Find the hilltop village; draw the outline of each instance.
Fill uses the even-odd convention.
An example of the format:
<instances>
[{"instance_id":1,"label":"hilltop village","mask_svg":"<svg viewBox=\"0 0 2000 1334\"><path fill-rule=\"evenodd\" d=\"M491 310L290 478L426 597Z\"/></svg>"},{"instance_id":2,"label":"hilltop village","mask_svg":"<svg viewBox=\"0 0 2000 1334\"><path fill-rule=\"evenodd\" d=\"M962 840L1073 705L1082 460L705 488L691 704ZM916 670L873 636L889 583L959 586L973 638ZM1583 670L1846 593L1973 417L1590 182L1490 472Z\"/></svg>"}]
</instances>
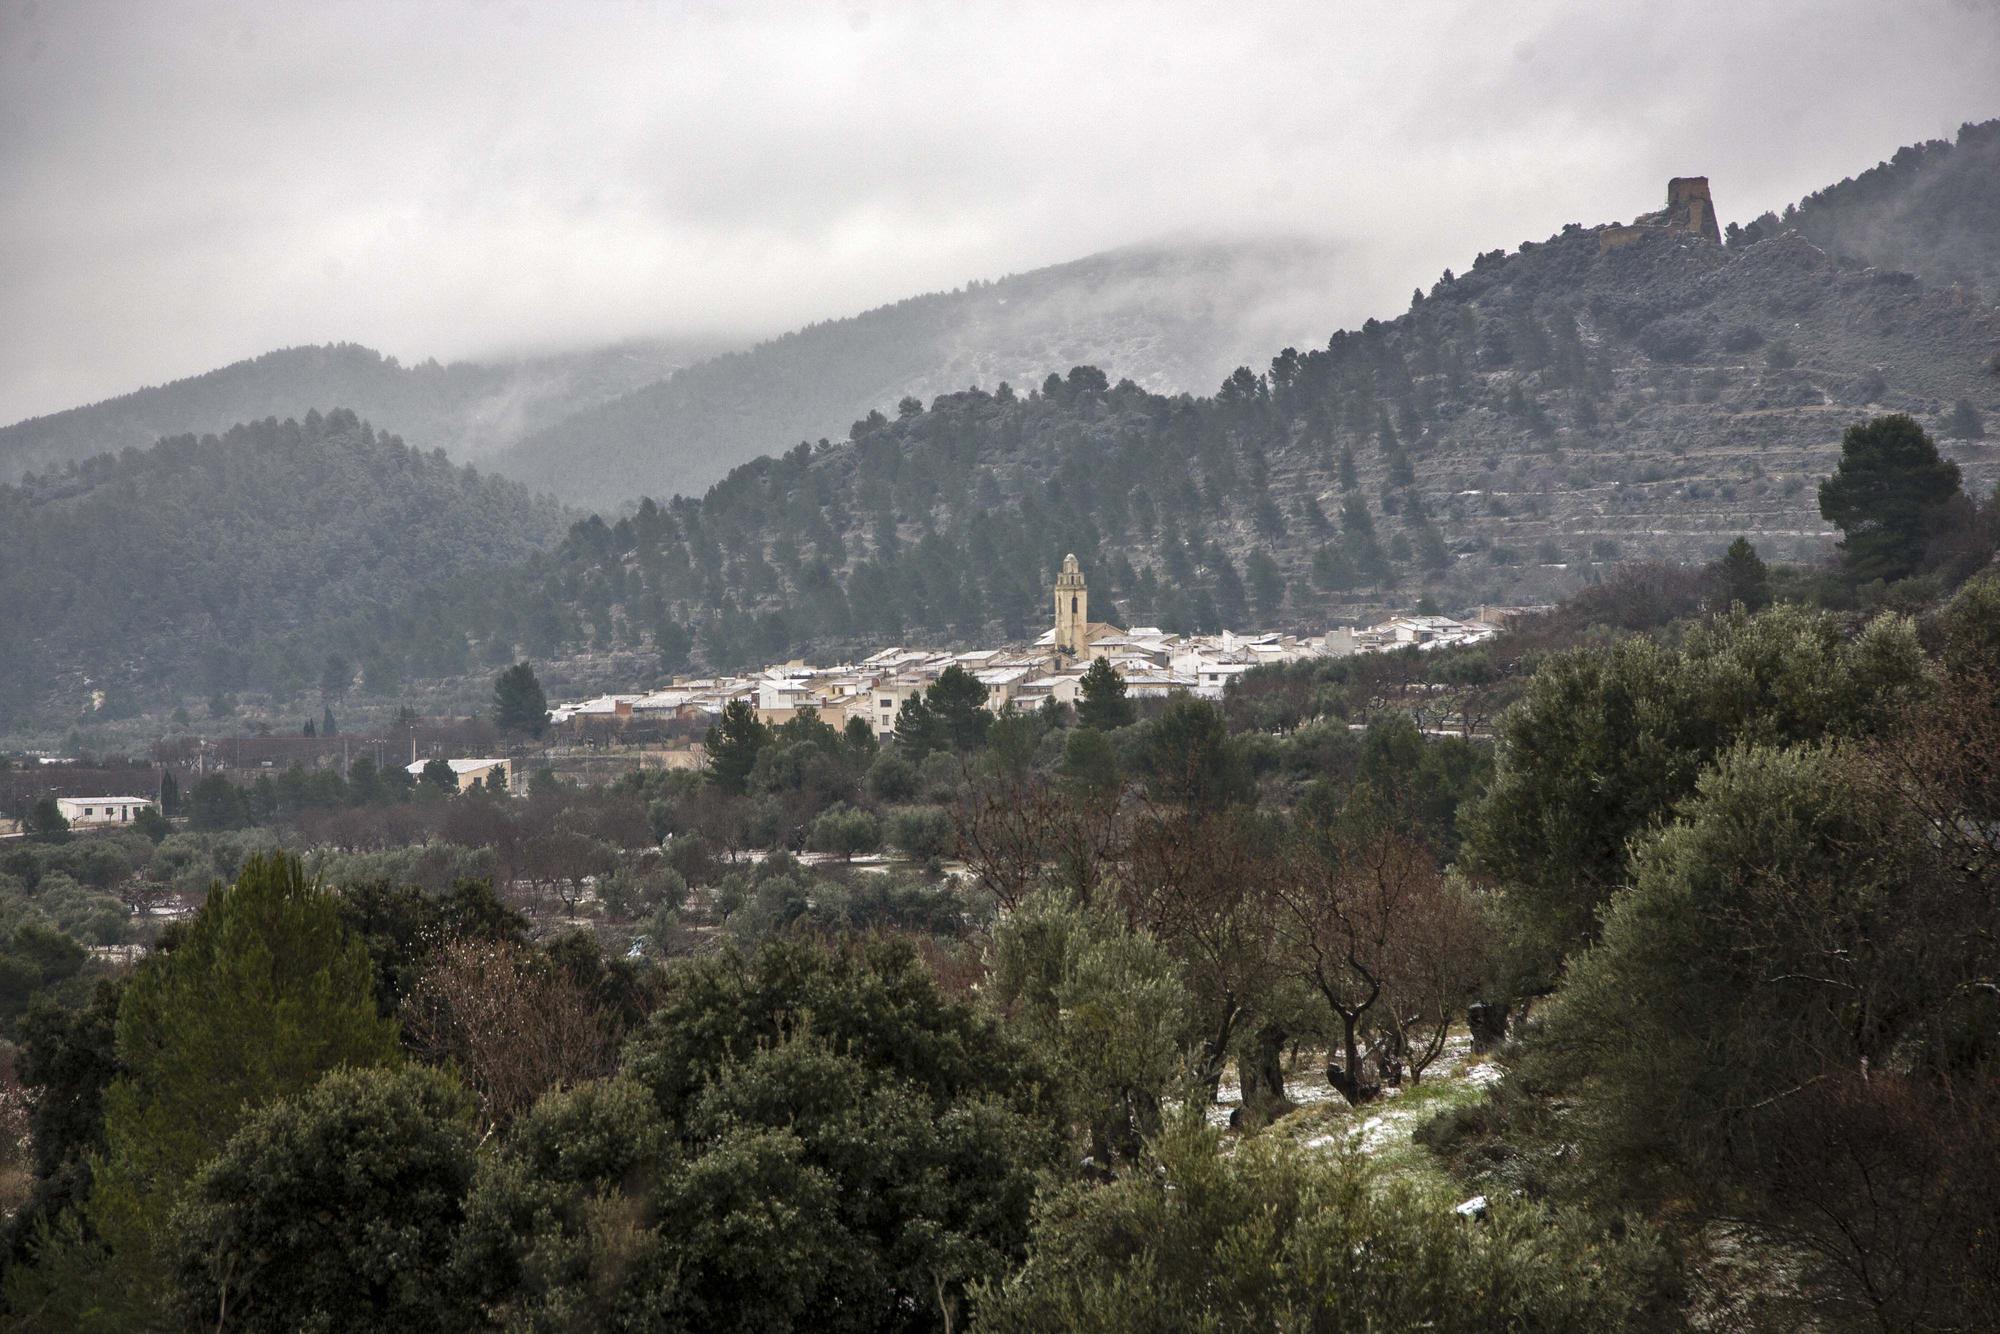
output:
<instances>
[{"instance_id":1,"label":"hilltop village","mask_svg":"<svg viewBox=\"0 0 2000 1334\"><path fill-rule=\"evenodd\" d=\"M1260 665L1414 648L1421 650L1483 642L1526 607L1481 607L1464 619L1428 614L1399 615L1367 628L1340 627L1309 637L1278 633L1175 635L1149 625L1126 628L1089 619L1088 582L1075 554L1065 556L1052 590L1053 625L1031 644L955 651L901 646L884 649L858 662L817 666L794 660L745 675L689 678L650 693L614 693L557 705L551 712L551 725L580 739L612 741L644 735L697 739L733 700L750 701L765 724L780 725L808 710L837 728L859 717L879 736L891 735L901 706L954 664L975 676L987 691L986 706L996 712L1076 703L1085 670L1101 659L1120 674L1132 699L1163 698L1181 690L1200 698L1221 699L1230 680ZM699 745L690 745L688 762L699 763Z\"/></svg>"}]
</instances>

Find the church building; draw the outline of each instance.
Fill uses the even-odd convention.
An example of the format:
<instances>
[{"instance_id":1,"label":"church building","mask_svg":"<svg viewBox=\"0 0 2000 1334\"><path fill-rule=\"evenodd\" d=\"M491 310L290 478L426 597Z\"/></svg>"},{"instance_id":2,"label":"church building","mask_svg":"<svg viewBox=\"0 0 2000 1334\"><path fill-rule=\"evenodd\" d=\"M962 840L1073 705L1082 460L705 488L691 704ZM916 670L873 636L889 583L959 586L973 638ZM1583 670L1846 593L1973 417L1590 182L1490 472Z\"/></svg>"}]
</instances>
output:
<instances>
[{"instance_id":1,"label":"church building","mask_svg":"<svg viewBox=\"0 0 2000 1334\"><path fill-rule=\"evenodd\" d=\"M1087 585L1077 557L1072 553L1065 556L1053 589L1055 617L1052 646L1059 665L1083 661L1093 657L1092 648L1107 640L1124 638L1125 631L1118 626L1089 620Z\"/></svg>"}]
</instances>

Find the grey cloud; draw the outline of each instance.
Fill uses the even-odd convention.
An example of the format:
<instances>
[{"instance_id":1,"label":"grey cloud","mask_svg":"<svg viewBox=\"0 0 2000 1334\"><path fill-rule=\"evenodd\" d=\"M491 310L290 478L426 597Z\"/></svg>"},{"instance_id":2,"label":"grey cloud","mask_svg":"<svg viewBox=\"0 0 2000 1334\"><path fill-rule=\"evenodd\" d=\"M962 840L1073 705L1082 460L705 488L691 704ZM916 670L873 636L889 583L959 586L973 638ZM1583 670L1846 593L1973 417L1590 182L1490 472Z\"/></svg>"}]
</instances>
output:
<instances>
[{"instance_id":1,"label":"grey cloud","mask_svg":"<svg viewBox=\"0 0 2000 1334\"><path fill-rule=\"evenodd\" d=\"M648 333L763 332L1179 230L1307 235L1340 246L1343 280L1311 303L1324 328L1400 309L1411 287L1485 249L1653 207L1666 174L1706 171L1725 216L1744 218L1871 164L1900 145L2000 111L2000 14L1985 0L1778 0L1647 7L1582 3L701 5L458 3L10 3L0 0L0 304L0 421L47 411L291 343L354 338L408 358L570 345Z\"/></svg>"}]
</instances>

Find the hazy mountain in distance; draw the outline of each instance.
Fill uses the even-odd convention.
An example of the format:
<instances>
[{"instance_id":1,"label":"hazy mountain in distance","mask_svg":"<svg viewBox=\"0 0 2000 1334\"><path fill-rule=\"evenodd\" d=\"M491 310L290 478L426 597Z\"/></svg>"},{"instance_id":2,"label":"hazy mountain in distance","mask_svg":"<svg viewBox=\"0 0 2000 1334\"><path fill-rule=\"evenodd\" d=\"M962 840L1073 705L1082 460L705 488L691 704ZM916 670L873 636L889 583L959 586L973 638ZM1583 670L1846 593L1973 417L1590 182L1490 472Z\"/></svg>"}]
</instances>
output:
<instances>
[{"instance_id":1,"label":"hazy mountain in distance","mask_svg":"<svg viewBox=\"0 0 2000 1334\"><path fill-rule=\"evenodd\" d=\"M105 452L148 447L163 436L218 433L239 422L302 416L310 410L345 406L375 421L391 423L421 449L443 448L462 461L477 459L571 412L611 399L726 347L716 339L640 340L575 353L441 365L433 360L408 366L363 345L346 343L285 348L199 375L0 428L0 482Z\"/></svg>"},{"instance_id":2,"label":"hazy mountain in distance","mask_svg":"<svg viewBox=\"0 0 2000 1334\"><path fill-rule=\"evenodd\" d=\"M603 454L639 474L657 464L634 404L697 405L712 423L779 419L872 367L886 415L823 431L774 433L706 492L580 521L517 485L375 442L349 413L103 458L0 494L0 706L44 725L223 690L299 699L335 653L358 666L358 689L385 701L484 686L493 666L527 656L595 689L645 687L675 672L808 657L836 661L890 644L1019 641L1042 628L1053 564L1069 551L1084 560L1093 593L1129 622L1178 629L1312 629L1429 597L1445 609L1554 600L1625 560L1709 561L1742 534L1770 561L1816 560L1833 544L1816 499L1847 426L1888 411L1914 414L1962 469L1968 494L1987 498L2000 478L2000 306L1975 289L1837 253L1794 228L1715 243L1706 184L1682 180L1664 211L1625 225L1567 225L1541 242L1485 252L1394 311L1326 337L1286 333L1218 362L1251 364L1197 395L1155 393L1130 369L1146 349L1155 375L1226 320L1284 322L1282 304L1225 299L1230 272L1271 279L1258 264L1130 252L947 295L918 299L703 364L567 423L610 415L631 433L579 432L570 467L611 489ZM1100 372L1075 329L1081 311L1110 352ZM2000 256L2000 217L1962 233ZM1656 200L1660 182L1636 182L1619 215ZM952 389L904 410L930 374ZM708 473L727 462L717 430ZM1913 215L1887 198L1881 216Z\"/></svg>"},{"instance_id":3,"label":"hazy mountain in distance","mask_svg":"<svg viewBox=\"0 0 2000 1334\"><path fill-rule=\"evenodd\" d=\"M641 495L697 494L742 462L803 439L844 438L851 424L875 410L894 416L899 401L1009 382L1022 389L1075 365L1090 364L1156 393L1210 393L1233 368L1291 342L1316 344L1324 339L1330 294L1340 278L1338 251L1323 242L1268 238L1252 240L1176 240L1129 247L956 290L919 296L840 320L814 324L743 352L718 357L535 432L493 459L493 467L569 500L607 506Z\"/></svg>"},{"instance_id":4,"label":"hazy mountain in distance","mask_svg":"<svg viewBox=\"0 0 2000 1334\"><path fill-rule=\"evenodd\" d=\"M1967 494L1989 497L2000 474L2000 449L1982 423L2000 421L2000 309L1973 290L1834 255L1794 229L1719 245L1706 181L1672 183L1666 207L1627 224L1568 225L1543 241L1488 251L1417 296L1408 310L1262 357L1264 372L1236 371L1212 395L1165 396L1086 367L1005 390L992 381L857 424L829 448L795 446L739 466L703 494L575 525L560 549L426 608L426 634L444 617L491 662L524 646L523 625L565 626L558 653L585 667L616 651L657 652L660 672L738 667L802 656L837 662L889 644L1017 642L1041 628L1054 562L1075 551L1090 572L1091 590L1131 622L1182 630L1316 628L1428 597L1444 608L1555 600L1626 560L1706 563L1744 534L1768 560L1814 561L1835 539L1816 502L1847 426L1890 411L1914 414L1963 470ZM345 633L393 661L405 631L387 618Z\"/></svg>"}]
</instances>

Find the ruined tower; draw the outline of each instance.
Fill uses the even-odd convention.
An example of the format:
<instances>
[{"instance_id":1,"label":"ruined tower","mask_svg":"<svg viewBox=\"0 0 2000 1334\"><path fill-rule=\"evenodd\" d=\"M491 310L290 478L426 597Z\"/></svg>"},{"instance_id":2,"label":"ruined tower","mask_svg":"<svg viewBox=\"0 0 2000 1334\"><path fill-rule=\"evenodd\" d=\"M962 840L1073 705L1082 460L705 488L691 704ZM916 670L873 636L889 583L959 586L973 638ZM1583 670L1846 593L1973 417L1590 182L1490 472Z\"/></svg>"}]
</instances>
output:
<instances>
[{"instance_id":1,"label":"ruined tower","mask_svg":"<svg viewBox=\"0 0 2000 1334\"><path fill-rule=\"evenodd\" d=\"M1077 557L1072 553L1065 556L1054 585L1055 617L1055 633L1054 646L1058 654L1080 657L1086 648L1086 628L1088 624L1087 588Z\"/></svg>"},{"instance_id":2,"label":"ruined tower","mask_svg":"<svg viewBox=\"0 0 2000 1334\"><path fill-rule=\"evenodd\" d=\"M1671 230L1691 232L1720 245L1721 239L1707 177L1671 178L1668 184L1668 204L1664 211L1665 225Z\"/></svg>"},{"instance_id":3,"label":"ruined tower","mask_svg":"<svg viewBox=\"0 0 2000 1334\"><path fill-rule=\"evenodd\" d=\"M1628 227L1614 224L1597 229L1601 251L1614 250L1641 240L1648 236L1693 234L1720 245L1721 237L1707 177L1677 177L1669 179L1667 206L1661 210L1636 217Z\"/></svg>"}]
</instances>

